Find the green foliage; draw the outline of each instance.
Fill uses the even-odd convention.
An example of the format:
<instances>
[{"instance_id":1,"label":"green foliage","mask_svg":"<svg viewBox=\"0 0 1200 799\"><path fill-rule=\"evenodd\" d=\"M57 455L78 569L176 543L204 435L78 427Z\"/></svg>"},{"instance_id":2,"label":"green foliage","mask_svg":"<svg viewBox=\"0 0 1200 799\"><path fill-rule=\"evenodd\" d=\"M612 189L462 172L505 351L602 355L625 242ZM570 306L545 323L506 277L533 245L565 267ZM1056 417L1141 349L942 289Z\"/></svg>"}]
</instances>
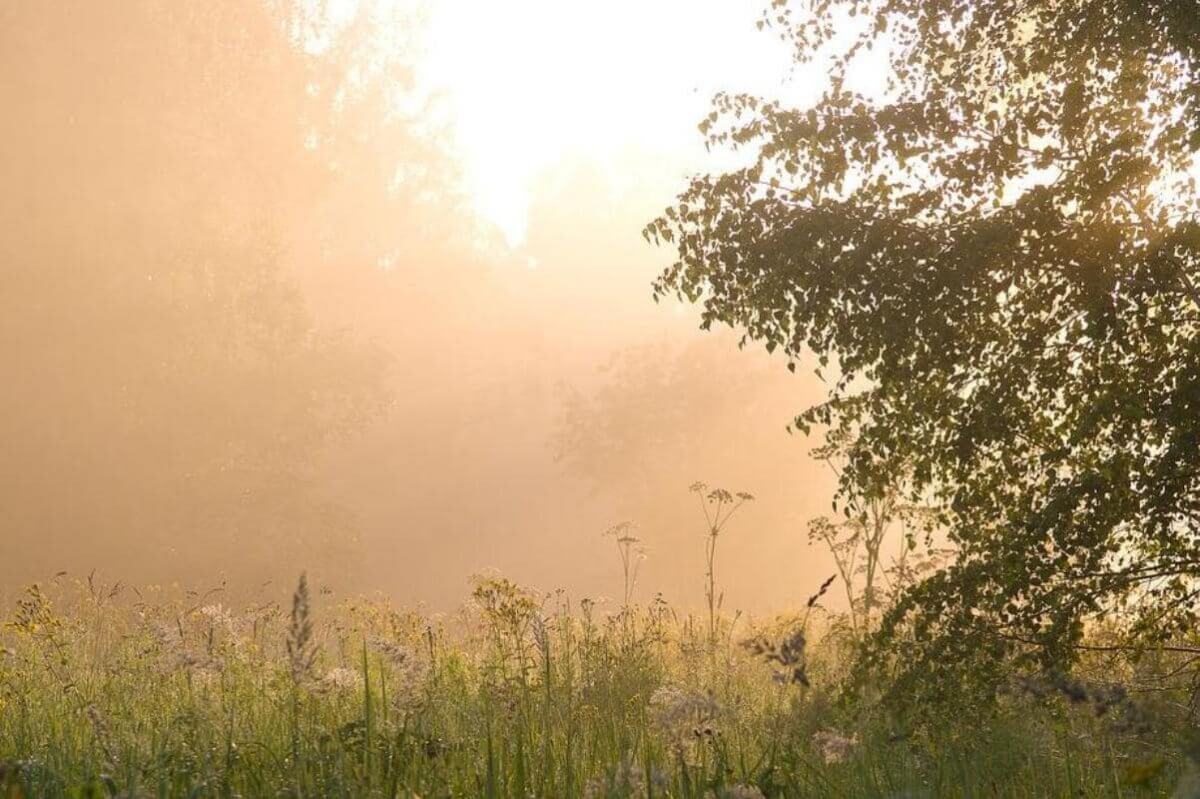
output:
<instances>
[{"instance_id":1,"label":"green foliage","mask_svg":"<svg viewBox=\"0 0 1200 799\"><path fill-rule=\"evenodd\" d=\"M751 157L744 168L695 178L668 211L645 229L647 239L674 244L679 259L658 278L658 295L678 294L703 305L703 324L728 323L795 362L811 351L824 371L836 367L828 401L801 414L798 426L824 425L853 441L841 486L844 500L888 475L903 475L903 494L914 503L931 502L958 555L953 563L913 588L883 622L903 690L935 697L963 681L931 677L953 671L991 691L999 658L1014 654L1046 666L1073 659L1087 620L1127 613L1131 646L1151 648L1189 628L1200 594L1193 576L1200 561L1200 429L1195 422L1200 386L1200 296L1197 292L1200 221L1192 165L1200 139L1200 19L1194 3L982 0L814 0L797 6L773 2L761 25L793 44L799 64L828 64L831 80L814 106L804 109L753 96L720 95L702 128L711 147L740 149ZM891 67L874 97L859 91L871 51Z\"/></svg>"}]
</instances>

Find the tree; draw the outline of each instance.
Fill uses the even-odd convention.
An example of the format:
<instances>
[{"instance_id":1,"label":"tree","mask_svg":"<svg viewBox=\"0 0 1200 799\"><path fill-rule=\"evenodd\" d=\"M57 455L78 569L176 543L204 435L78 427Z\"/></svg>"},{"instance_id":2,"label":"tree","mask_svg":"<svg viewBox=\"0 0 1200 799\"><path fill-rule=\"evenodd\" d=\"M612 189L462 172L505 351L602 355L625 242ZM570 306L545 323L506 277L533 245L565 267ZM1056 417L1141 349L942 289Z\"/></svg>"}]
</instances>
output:
<instances>
[{"instance_id":1,"label":"tree","mask_svg":"<svg viewBox=\"0 0 1200 799\"><path fill-rule=\"evenodd\" d=\"M675 246L679 258L659 276L655 292L703 303L703 326L726 322L796 362L806 350L837 373L827 401L798 416L798 426L826 425L854 439L841 484L843 498L903 464L907 499L933 504L958 557L910 590L885 619L882 634L908 642L895 690L928 697L945 685L933 673L1019 652L1042 662L1069 660L1087 619L1124 609L1148 638L1159 641L1191 623L1200 597L1200 367L1199 218L1193 168L1200 139L1200 15L1195 2L1067 0L813 0L795 8L773 1L760 24L792 44L801 68L828 64L829 81L815 105L804 109L749 95L719 95L701 128L712 148L731 147L750 154L747 166L697 178L644 234ZM878 97L853 90L865 56L873 52L890 65Z\"/></svg>"}]
</instances>

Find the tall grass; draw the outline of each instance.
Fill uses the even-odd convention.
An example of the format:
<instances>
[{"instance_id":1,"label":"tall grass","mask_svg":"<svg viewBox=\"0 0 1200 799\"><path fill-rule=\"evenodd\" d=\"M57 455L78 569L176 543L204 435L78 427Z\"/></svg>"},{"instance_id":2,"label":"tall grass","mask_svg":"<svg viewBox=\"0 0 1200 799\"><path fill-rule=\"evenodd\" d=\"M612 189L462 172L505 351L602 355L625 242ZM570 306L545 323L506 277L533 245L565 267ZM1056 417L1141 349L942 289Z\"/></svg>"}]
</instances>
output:
<instances>
[{"instance_id":1,"label":"tall grass","mask_svg":"<svg viewBox=\"0 0 1200 799\"><path fill-rule=\"evenodd\" d=\"M591 602L529 592L502 578L477 579L470 600L456 617L430 617L377 602L313 597L303 579L289 602L227 607L216 598L147 590L136 596L61 582L29 590L8 616L0 642L0 797L446 797L761 797L1149 796L1170 794L1187 762L1163 733L1119 729L1054 690L1013 692L980 718L947 716L942 727L908 728L865 700L838 702L848 648L834 633L801 635L799 615L733 631L730 621L682 615L661 601L603 612Z\"/></svg>"}]
</instances>

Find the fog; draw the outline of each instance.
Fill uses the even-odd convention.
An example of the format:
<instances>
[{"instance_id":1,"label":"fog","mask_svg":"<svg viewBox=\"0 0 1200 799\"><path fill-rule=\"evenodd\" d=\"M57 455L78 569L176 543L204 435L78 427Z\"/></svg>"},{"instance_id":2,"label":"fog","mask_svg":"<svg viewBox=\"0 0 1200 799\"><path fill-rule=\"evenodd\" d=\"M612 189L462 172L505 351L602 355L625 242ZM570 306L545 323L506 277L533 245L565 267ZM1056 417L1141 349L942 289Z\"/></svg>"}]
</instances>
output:
<instances>
[{"instance_id":1,"label":"fog","mask_svg":"<svg viewBox=\"0 0 1200 799\"><path fill-rule=\"evenodd\" d=\"M380 591L402 602L450 608L465 594L469 574L495 569L522 583L594 597L620 594L620 563L605 528L630 519L648 550L637 593L695 607L703 600L703 515L688 486L696 480L756 495L722 537L720 574L727 606L756 611L796 604L831 572L825 555L807 545L805 522L828 509L834 479L807 454L814 443L785 429L793 416L822 397L822 386L803 363L796 373L727 330L701 331L697 311L673 300L653 301L650 284L670 254L646 245L639 230L703 163L694 123L714 85L677 100L683 66L649 59L673 76L662 101L675 116L654 114L649 95L564 98L571 86L492 85L490 97L512 90L512 102L471 107L470 80L508 50L494 49L463 65L472 48L444 49L460 24L464 43L479 41L485 20L444 16L435 5L129 1L120 3L14 2L0 6L0 374L0 584L7 590L57 574L99 571L114 581L254 588L291 583L302 569L339 594ZM635 40L648 53L659 37L702 35L694 26L674 34L667 17ZM613 114L627 122L551 148ZM546 134L536 113L579 117ZM556 64L534 61L528 76L554 72Z\"/></svg>"}]
</instances>

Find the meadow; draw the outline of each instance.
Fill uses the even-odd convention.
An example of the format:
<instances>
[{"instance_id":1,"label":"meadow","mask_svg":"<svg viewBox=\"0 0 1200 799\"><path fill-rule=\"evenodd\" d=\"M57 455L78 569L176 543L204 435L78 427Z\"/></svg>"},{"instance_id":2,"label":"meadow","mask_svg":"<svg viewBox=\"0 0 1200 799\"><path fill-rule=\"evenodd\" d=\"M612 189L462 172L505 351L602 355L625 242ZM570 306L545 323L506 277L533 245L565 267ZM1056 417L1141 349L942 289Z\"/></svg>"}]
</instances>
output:
<instances>
[{"instance_id":1,"label":"meadow","mask_svg":"<svg viewBox=\"0 0 1200 799\"><path fill-rule=\"evenodd\" d=\"M752 3L416 0L126 0L107 2L0 2L0 499L0 799L189 798L914 799L1200 797L1200 0L756 0ZM669 563L639 587L640 544L632 521L613 526L612 586L582 538L620 513L650 529ZM693 482L687 506L669 493L699 475L762 491L741 558L726 564L727 526L752 495ZM328 586L370 587L459 609L438 613ZM493 574L458 580L498 563L537 588Z\"/></svg>"},{"instance_id":2,"label":"meadow","mask_svg":"<svg viewBox=\"0 0 1200 799\"><path fill-rule=\"evenodd\" d=\"M854 644L836 613L822 612L819 594L801 612L755 621L681 614L659 598L644 605L594 602L527 590L499 576L479 577L459 613L443 616L393 608L381 600L339 599L301 580L294 592L271 601L235 603L221 589L200 593L153 587L130 589L63 577L27 589L5 612L0 654L0 781L6 797L525 797L1066 797L1200 795L1181 729L1186 714L1171 692L1136 693L1136 677L1100 660L1080 665L1079 676L1036 683L1016 680L990 703L905 719L861 686L849 690Z\"/></svg>"}]
</instances>

